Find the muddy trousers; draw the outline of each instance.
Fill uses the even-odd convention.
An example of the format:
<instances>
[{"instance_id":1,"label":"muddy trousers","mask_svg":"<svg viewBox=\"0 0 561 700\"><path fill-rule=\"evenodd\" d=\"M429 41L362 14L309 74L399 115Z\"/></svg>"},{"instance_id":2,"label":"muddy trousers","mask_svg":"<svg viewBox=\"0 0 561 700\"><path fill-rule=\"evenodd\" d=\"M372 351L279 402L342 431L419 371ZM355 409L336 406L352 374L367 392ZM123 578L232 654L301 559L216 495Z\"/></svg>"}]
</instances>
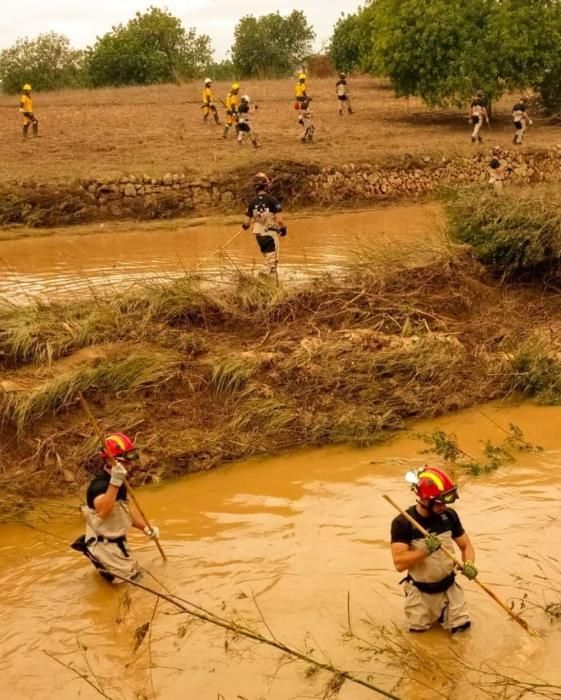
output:
<instances>
[{"instance_id":1,"label":"muddy trousers","mask_svg":"<svg viewBox=\"0 0 561 700\"><path fill-rule=\"evenodd\" d=\"M24 120L22 129L23 137L26 138L28 137L29 126L32 125L32 130L33 136L38 136L38 121L32 112L24 112L23 115Z\"/></svg>"},{"instance_id":2,"label":"muddy trousers","mask_svg":"<svg viewBox=\"0 0 561 700\"><path fill-rule=\"evenodd\" d=\"M122 582L113 576L111 571L127 578L134 578L140 574L140 567L138 563L130 554L128 550L126 537L111 538L91 536L87 538L83 535L71 544L72 548L84 554L99 571L100 575L108 581L118 583Z\"/></svg>"},{"instance_id":3,"label":"muddy trousers","mask_svg":"<svg viewBox=\"0 0 561 700\"><path fill-rule=\"evenodd\" d=\"M478 141L480 142L482 141L481 132L480 134L483 124L483 117L473 117L472 122L474 126L471 138L472 142Z\"/></svg>"},{"instance_id":4,"label":"muddy trousers","mask_svg":"<svg viewBox=\"0 0 561 700\"><path fill-rule=\"evenodd\" d=\"M206 123L208 120L209 114L212 113L215 123L219 125L219 118L216 106L213 104L206 104L202 106L203 112L203 121Z\"/></svg>"},{"instance_id":5,"label":"muddy trousers","mask_svg":"<svg viewBox=\"0 0 561 700\"><path fill-rule=\"evenodd\" d=\"M526 124L524 120L514 122L515 132L513 139L513 143L516 145L521 145L523 141L524 136L526 129Z\"/></svg>"},{"instance_id":6,"label":"muddy trousers","mask_svg":"<svg viewBox=\"0 0 561 700\"><path fill-rule=\"evenodd\" d=\"M342 97L338 97L338 111L340 116L343 116L345 105L347 110L348 114L353 114L352 106L350 98L347 96Z\"/></svg>"},{"instance_id":7,"label":"muddy trousers","mask_svg":"<svg viewBox=\"0 0 561 700\"><path fill-rule=\"evenodd\" d=\"M405 605L405 612L408 622L410 631L421 632L429 629L438 621L445 629L450 631L469 626L469 617L462 588L455 581L446 591L439 593L426 593L422 592L408 580L403 583L406 598Z\"/></svg>"},{"instance_id":8,"label":"muddy trousers","mask_svg":"<svg viewBox=\"0 0 561 700\"><path fill-rule=\"evenodd\" d=\"M274 275L277 269L278 261L279 243L277 231L269 230L263 234L256 234L256 240L263 257L264 266L265 270L268 275Z\"/></svg>"}]
</instances>

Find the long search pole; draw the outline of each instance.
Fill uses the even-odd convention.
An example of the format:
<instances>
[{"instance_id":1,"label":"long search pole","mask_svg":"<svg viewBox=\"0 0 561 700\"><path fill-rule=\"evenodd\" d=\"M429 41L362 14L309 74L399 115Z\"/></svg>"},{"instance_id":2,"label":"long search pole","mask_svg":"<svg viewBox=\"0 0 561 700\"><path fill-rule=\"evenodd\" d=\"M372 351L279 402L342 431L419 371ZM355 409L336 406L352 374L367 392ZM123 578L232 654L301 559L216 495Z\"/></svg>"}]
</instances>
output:
<instances>
[{"instance_id":1,"label":"long search pole","mask_svg":"<svg viewBox=\"0 0 561 700\"><path fill-rule=\"evenodd\" d=\"M199 269L203 265L210 260L219 253L227 246L236 238L241 234L244 229L240 228L234 235L223 244L216 249L212 254L205 258L196 265L193 269L194 271Z\"/></svg>"},{"instance_id":2,"label":"long search pole","mask_svg":"<svg viewBox=\"0 0 561 700\"><path fill-rule=\"evenodd\" d=\"M105 439L100 427L92 413L82 393L80 391L78 395L83 408L91 423L98 437L102 446L105 446ZM126 487L127 491L140 515L150 528L150 523L138 501L128 481L125 479L124 483ZM158 538L152 538L154 541L164 561L168 559L167 558L160 543ZM116 461L108 454L108 461L112 466Z\"/></svg>"},{"instance_id":3,"label":"long search pole","mask_svg":"<svg viewBox=\"0 0 561 700\"><path fill-rule=\"evenodd\" d=\"M476 577L472 580L477 584L499 605L504 609L507 614L519 624L526 632L532 636L536 636L534 632L529 628L528 623L524 620L508 607L506 603L499 598L490 588ZM387 495L383 493L383 498L387 501L397 510L422 534L427 537L430 533L412 517L398 505ZM448 558L452 560L459 569L463 569L463 564L450 552L445 547L440 548Z\"/></svg>"}]
</instances>

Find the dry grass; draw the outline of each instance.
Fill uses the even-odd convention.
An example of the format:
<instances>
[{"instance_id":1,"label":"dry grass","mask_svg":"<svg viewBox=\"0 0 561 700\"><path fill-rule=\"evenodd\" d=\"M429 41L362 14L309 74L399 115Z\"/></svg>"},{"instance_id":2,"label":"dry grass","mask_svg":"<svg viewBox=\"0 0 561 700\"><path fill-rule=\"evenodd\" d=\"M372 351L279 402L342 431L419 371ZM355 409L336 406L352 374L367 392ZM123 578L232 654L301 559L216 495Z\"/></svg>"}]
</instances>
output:
<instances>
[{"instance_id":1,"label":"dry grass","mask_svg":"<svg viewBox=\"0 0 561 700\"><path fill-rule=\"evenodd\" d=\"M289 160L333 165L344 162L391 159L400 154L466 154L472 152L465 110L428 110L418 99L397 99L383 80L360 77L349 81L356 114L339 118L334 93L334 79L313 79L309 86L313 99L317 143L308 147L302 146L293 105L293 80L243 82L242 88L260 108L253 115L253 124L265 147L256 152L248 145L240 150L232 139L226 143L221 137L221 127L203 126L201 120L199 83L151 87L68 91L36 94L34 104L43 138L23 144L17 96L0 96L0 132L4 135L0 144L1 180L34 179L38 181L68 181L76 178L111 177L132 174L162 175L167 172L186 172L197 178L203 174L228 172L233 168ZM516 96L507 96L497 104L492 134L485 132L485 139L507 146L512 138L511 107ZM561 142L561 127L548 126L544 120L534 118L535 125L526 138L529 145L546 147ZM215 83L215 95L225 98L229 83Z\"/></svg>"}]
</instances>

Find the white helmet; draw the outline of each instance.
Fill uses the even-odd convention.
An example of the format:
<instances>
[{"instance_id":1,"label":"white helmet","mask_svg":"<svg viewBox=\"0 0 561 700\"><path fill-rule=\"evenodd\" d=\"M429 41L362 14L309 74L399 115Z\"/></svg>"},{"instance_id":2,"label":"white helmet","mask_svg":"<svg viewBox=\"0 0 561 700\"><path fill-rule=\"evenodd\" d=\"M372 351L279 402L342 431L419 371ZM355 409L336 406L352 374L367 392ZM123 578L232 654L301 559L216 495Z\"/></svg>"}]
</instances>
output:
<instances>
[{"instance_id":1,"label":"white helmet","mask_svg":"<svg viewBox=\"0 0 561 700\"><path fill-rule=\"evenodd\" d=\"M204 84L207 85L212 83L212 80L210 78L206 78L204 81Z\"/></svg>"},{"instance_id":2,"label":"white helmet","mask_svg":"<svg viewBox=\"0 0 561 700\"><path fill-rule=\"evenodd\" d=\"M241 98L242 101L249 103L250 101L250 97L247 95L243 95Z\"/></svg>"}]
</instances>

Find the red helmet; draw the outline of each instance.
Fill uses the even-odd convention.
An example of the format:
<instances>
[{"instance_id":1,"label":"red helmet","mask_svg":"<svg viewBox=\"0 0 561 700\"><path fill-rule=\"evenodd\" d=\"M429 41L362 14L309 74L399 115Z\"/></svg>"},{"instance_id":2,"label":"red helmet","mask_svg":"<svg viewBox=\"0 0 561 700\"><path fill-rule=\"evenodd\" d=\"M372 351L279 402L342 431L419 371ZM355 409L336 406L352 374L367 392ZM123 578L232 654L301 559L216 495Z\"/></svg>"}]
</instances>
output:
<instances>
[{"instance_id":1,"label":"red helmet","mask_svg":"<svg viewBox=\"0 0 561 700\"><path fill-rule=\"evenodd\" d=\"M415 473L416 479L412 484L412 488L421 500L425 500L434 501L446 504L452 503L459 498L456 486L448 475L440 469L426 465Z\"/></svg>"},{"instance_id":2,"label":"red helmet","mask_svg":"<svg viewBox=\"0 0 561 700\"><path fill-rule=\"evenodd\" d=\"M139 458L139 454L132 440L126 435L122 433L113 433L105 437L105 444L101 451L101 456L105 459L111 458L124 460L128 462Z\"/></svg>"}]
</instances>

